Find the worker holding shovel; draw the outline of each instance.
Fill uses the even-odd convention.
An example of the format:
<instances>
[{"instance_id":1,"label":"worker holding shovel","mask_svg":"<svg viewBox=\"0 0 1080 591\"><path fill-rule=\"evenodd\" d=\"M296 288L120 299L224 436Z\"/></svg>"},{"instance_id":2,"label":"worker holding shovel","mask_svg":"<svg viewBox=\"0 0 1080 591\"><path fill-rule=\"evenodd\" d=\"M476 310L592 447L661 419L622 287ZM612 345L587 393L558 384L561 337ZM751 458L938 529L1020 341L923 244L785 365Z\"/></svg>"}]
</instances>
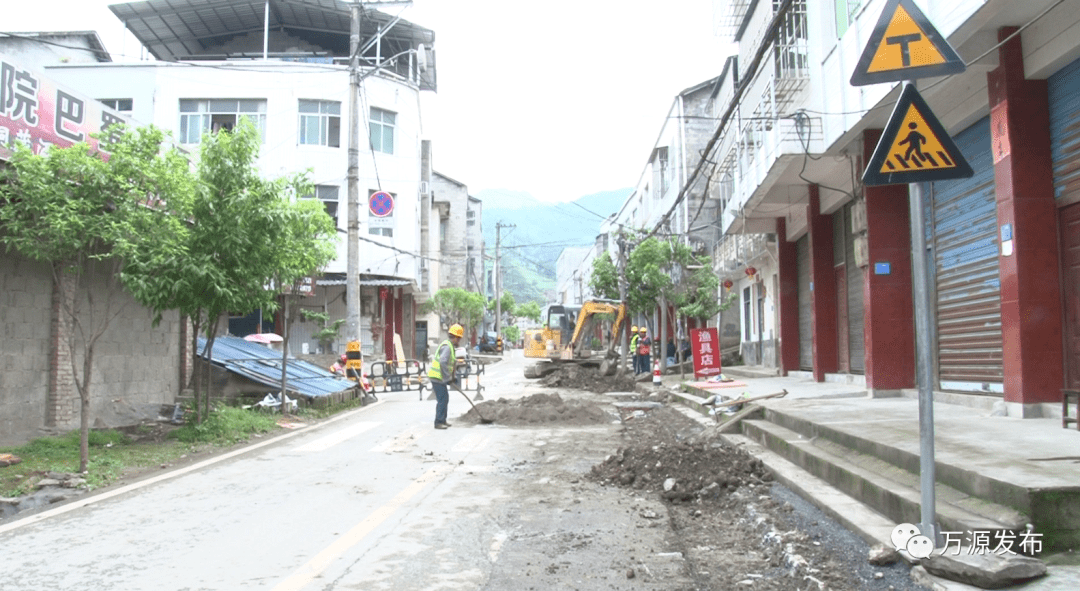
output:
<instances>
[{"instance_id":1,"label":"worker holding shovel","mask_svg":"<svg viewBox=\"0 0 1080 591\"><path fill-rule=\"evenodd\" d=\"M447 422L448 404L449 399L448 384L455 379L456 353L456 348L464 333L462 325L454 324L449 329L449 338L440 344L429 368L427 373L436 396L436 413L434 425L435 429L446 429L450 426Z\"/></svg>"}]
</instances>

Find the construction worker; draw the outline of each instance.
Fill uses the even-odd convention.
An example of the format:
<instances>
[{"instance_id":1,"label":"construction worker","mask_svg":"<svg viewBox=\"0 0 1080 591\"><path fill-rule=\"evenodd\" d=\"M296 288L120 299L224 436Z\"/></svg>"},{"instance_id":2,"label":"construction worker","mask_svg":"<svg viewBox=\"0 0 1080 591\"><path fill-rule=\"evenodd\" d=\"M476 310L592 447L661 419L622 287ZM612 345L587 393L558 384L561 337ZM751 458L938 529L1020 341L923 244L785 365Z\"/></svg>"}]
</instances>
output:
<instances>
[{"instance_id":1,"label":"construction worker","mask_svg":"<svg viewBox=\"0 0 1080 591\"><path fill-rule=\"evenodd\" d=\"M650 364L650 349L651 341L647 334L647 327L642 325L639 329L638 350L641 360L642 371L646 373L651 373Z\"/></svg>"},{"instance_id":2,"label":"construction worker","mask_svg":"<svg viewBox=\"0 0 1080 591\"><path fill-rule=\"evenodd\" d=\"M638 334L638 328L635 324L631 329L630 350L632 357L632 364L634 375L640 373L640 358L637 352Z\"/></svg>"},{"instance_id":3,"label":"construction worker","mask_svg":"<svg viewBox=\"0 0 1080 591\"><path fill-rule=\"evenodd\" d=\"M448 329L449 337L439 345L427 373L436 397L436 412L434 425L435 429L446 429L450 426L447 422L448 403L449 399L448 390L448 384L455 380L455 370L457 362L456 349L464 334L463 327L459 324L454 324Z\"/></svg>"}]
</instances>

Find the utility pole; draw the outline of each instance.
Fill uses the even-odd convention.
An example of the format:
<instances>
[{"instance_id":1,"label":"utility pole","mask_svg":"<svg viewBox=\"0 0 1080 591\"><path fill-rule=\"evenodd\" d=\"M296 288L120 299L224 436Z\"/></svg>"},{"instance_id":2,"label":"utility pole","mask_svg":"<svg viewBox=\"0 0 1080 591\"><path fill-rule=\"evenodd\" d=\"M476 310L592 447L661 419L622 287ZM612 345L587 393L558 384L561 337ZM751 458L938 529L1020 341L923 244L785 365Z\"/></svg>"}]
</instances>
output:
<instances>
[{"instance_id":1,"label":"utility pole","mask_svg":"<svg viewBox=\"0 0 1080 591\"><path fill-rule=\"evenodd\" d=\"M502 294L501 273L501 228L513 228L517 226L510 224L504 224L501 222L497 222L496 227L496 244L495 263L494 267L495 271L495 296L496 300L495 327L496 336L500 335L501 313L501 298Z\"/></svg>"},{"instance_id":2,"label":"utility pole","mask_svg":"<svg viewBox=\"0 0 1080 591\"><path fill-rule=\"evenodd\" d=\"M351 14L349 76L349 137L347 183L347 242L346 315L346 341L355 341L358 347L361 340L359 265L359 166L360 124L359 101L360 84L359 61L362 12L364 0L353 0L350 4ZM411 0L405 1L379 2L375 1L370 3L381 5L411 5Z\"/></svg>"},{"instance_id":3,"label":"utility pole","mask_svg":"<svg viewBox=\"0 0 1080 591\"><path fill-rule=\"evenodd\" d=\"M349 67L349 106L350 136L349 140L347 181L348 189L347 216L347 233L346 328L347 340L359 342L361 338L359 268L359 79L359 49L360 39L362 2L356 1L351 4L350 56Z\"/></svg>"}]
</instances>

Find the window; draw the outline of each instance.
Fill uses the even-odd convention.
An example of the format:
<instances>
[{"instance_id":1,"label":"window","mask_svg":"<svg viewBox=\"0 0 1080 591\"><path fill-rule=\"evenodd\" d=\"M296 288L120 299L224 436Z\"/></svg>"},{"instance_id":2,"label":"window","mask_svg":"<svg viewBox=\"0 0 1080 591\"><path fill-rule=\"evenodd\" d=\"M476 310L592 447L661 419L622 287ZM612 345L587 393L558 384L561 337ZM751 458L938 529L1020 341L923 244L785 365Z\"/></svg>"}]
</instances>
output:
<instances>
[{"instance_id":1,"label":"window","mask_svg":"<svg viewBox=\"0 0 1080 591\"><path fill-rule=\"evenodd\" d=\"M129 99L100 99L98 100L106 106L122 113L130 114L133 109L133 99L127 98Z\"/></svg>"},{"instance_id":2,"label":"window","mask_svg":"<svg viewBox=\"0 0 1080 591\"><path fill-rule=\"evenodd\" d=\"M862 4L862 0L835 0L836 22L837 38L842 38L847 30L854 21L856 15Z\"/></svg>"},{"instance_id":3,"label":"window","mask_svg":"<svg viewBox=\"0 0 1080 591\"><path fill-rule=\"evenodd\" d=\"M393 237L393 228L385 227L373 227L369 229L369 235L376 235L388 237Z\"/></svg>"},{"instance_id":4,"label":"window","mask_svg":"<svg viewBox=\"0 0 1080 591\"><path fill-rule=\"evenodd\" d=\"M476 210L467 210L467 226L474 226L476 222Z\"/></svg>"},{"instance_id":5,"label":"window","mask_svg":"<svg viewBox=\"0 0 1080 591\"><path fill-rule=\"evenodd\" d=\"M223 129L227 131L236 126L241 117L251 119L265 142L266 101L262 99L180 99L180 143L185 144L196 144L200 142L202 134L209 132L215 133Z\"/></svg>"},{"instance_id":6,"label":"window","mask_svg":"<svg viewBox=\"0 0 1080 591\"><path fill-rule=\"evenodd\" d=\"M394 128L397 114L373 107L371 108L370 125L370 142L372 150L389 154L394 154Z\"/></svg>"},{"instance_id":7,"label":"window","mask_svg":"<svg viewBox=\"0 0 1080 591\"><path fill-rule=\"evenodd\" d=\"M303 145L319 145L331 147L340 147L340 114L341 106L340 102L332 101L304 100L299 101L299 135L298 144Z\"/></svg>"},{"instance_id":8,"label":"window","mask_svg":"<svg viewBox=\"0 0 1080 591\"><path fill-rule=\"evenodd\" d=\"M316 185L314 194L305 195L305 198L317 198L322 201L328 215L335 220L336 225L338 217L337 213L339 202L339 187L327 185Z\"/></svg>"}]
</instances>

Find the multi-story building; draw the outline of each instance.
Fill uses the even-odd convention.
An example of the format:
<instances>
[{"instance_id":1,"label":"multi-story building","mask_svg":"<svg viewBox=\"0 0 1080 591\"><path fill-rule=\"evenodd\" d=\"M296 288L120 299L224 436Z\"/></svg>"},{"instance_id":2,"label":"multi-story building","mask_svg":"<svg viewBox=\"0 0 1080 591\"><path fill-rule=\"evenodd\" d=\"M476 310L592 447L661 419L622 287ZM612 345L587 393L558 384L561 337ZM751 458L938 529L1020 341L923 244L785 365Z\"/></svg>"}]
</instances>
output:
<instances>
[{"instance_id":1,"label":"multi-story building","mask_svg":"<svg viewBox=\"0 0 1080 591\"><path fill-rule=\"evenodd\" d=\"M109 6L157 61L118 64L68 63L49 67L49 75L94 97L125 102L136 121L169 130L180 145L196 149L202 135L229 129L244 117L256 123L264 141L257 166L269 177L307 171L317 187L310 197L322 201L340 229L338 256L321 273L315 295L303 303L340 319L346 316L347 228L350 83L350 5L344 2L270 3L272 9L265 16L262 3L237 2L227 10L218 10L199 0L182 0L174 2L139 2ZM397 358L395 340L399 338L407 358L426 353L427 319L418 316L418 306L439 284L426 273L425 261L442 257L426 223L433 207L430 193L421 183L422 146L419 104L420 92L435 91L434 32L366 6L361 16L359 83L359 224L361 341L364 354ZM293 347L316 346L310 335L321 327L312 322L298 322L292 332ZM342 334L329 348L340 352L348 338Z\"/></svg>"},{"instance_id":2,"label":"multi-story building","mask_svg":"<svg viewBox=\"0 0 1080 591\"><path fill-rule=\"evenodd\" d=\"M721 245L721 228L715 223L721 203L719 196L721 188L730 188L730 183L726 183L703 163L699 155L715 142L712 136L716 121L730 105L737 72L736 59L730 58L719 76L682 91L675 97L663 122L657 139L633 191L617 213L601 224L602 245L598 242L597 253L608 251L614 262L618 260L618 233L629 232L628 239L633 240L635 231L655 231L658 238L677 237L699 254L712 256ZM715 318L724 346L738 345L738 340L733 338L738 326L738 314L734 311L728 311ZM645 313L634 320L659 330L659 318ZM586 284L591 270L591 256L578 268ZM669 322L675 322L673 310L668 309Z\"/></svg>"},{"instance_id":3,"label":"multi-story building","mask_svg":"<svg viewBox=\"0 0 1080 591\"><path fill-rule=\"evenodd\" d=\"M889 395L915 386L917 373L926 371L936 389L1000 397L1011 415L1032 416L1060 411L1061 387L1080 387L1080 299L1077 295L1080 194L1075 188L1080 79L1080 8L1075 3L1040 0L1020 3L997 0L926 0L913 3L967 65L964 73L917 80L917 88L974 171L973 177L920 183L925 223L914 230L925 235L930 303L928 311L913 304L912 220L908 185L865 186L860 180L900 92L898 82L854 86L848 83L874 33L887 2L846 0L726 1L727 23L739 45L739 76L724 82L735 116L717 123L715 150L704 154L721 185L717 194L723 210L714 222L724 230L720 267L731 274L744 312L743 348L761 342L759 361L788 373L803 371L817 380L841 379L864 384L873 395ZM929 314L932 367L916 367L915 314Z\"/></svg>"}]
</instances>

